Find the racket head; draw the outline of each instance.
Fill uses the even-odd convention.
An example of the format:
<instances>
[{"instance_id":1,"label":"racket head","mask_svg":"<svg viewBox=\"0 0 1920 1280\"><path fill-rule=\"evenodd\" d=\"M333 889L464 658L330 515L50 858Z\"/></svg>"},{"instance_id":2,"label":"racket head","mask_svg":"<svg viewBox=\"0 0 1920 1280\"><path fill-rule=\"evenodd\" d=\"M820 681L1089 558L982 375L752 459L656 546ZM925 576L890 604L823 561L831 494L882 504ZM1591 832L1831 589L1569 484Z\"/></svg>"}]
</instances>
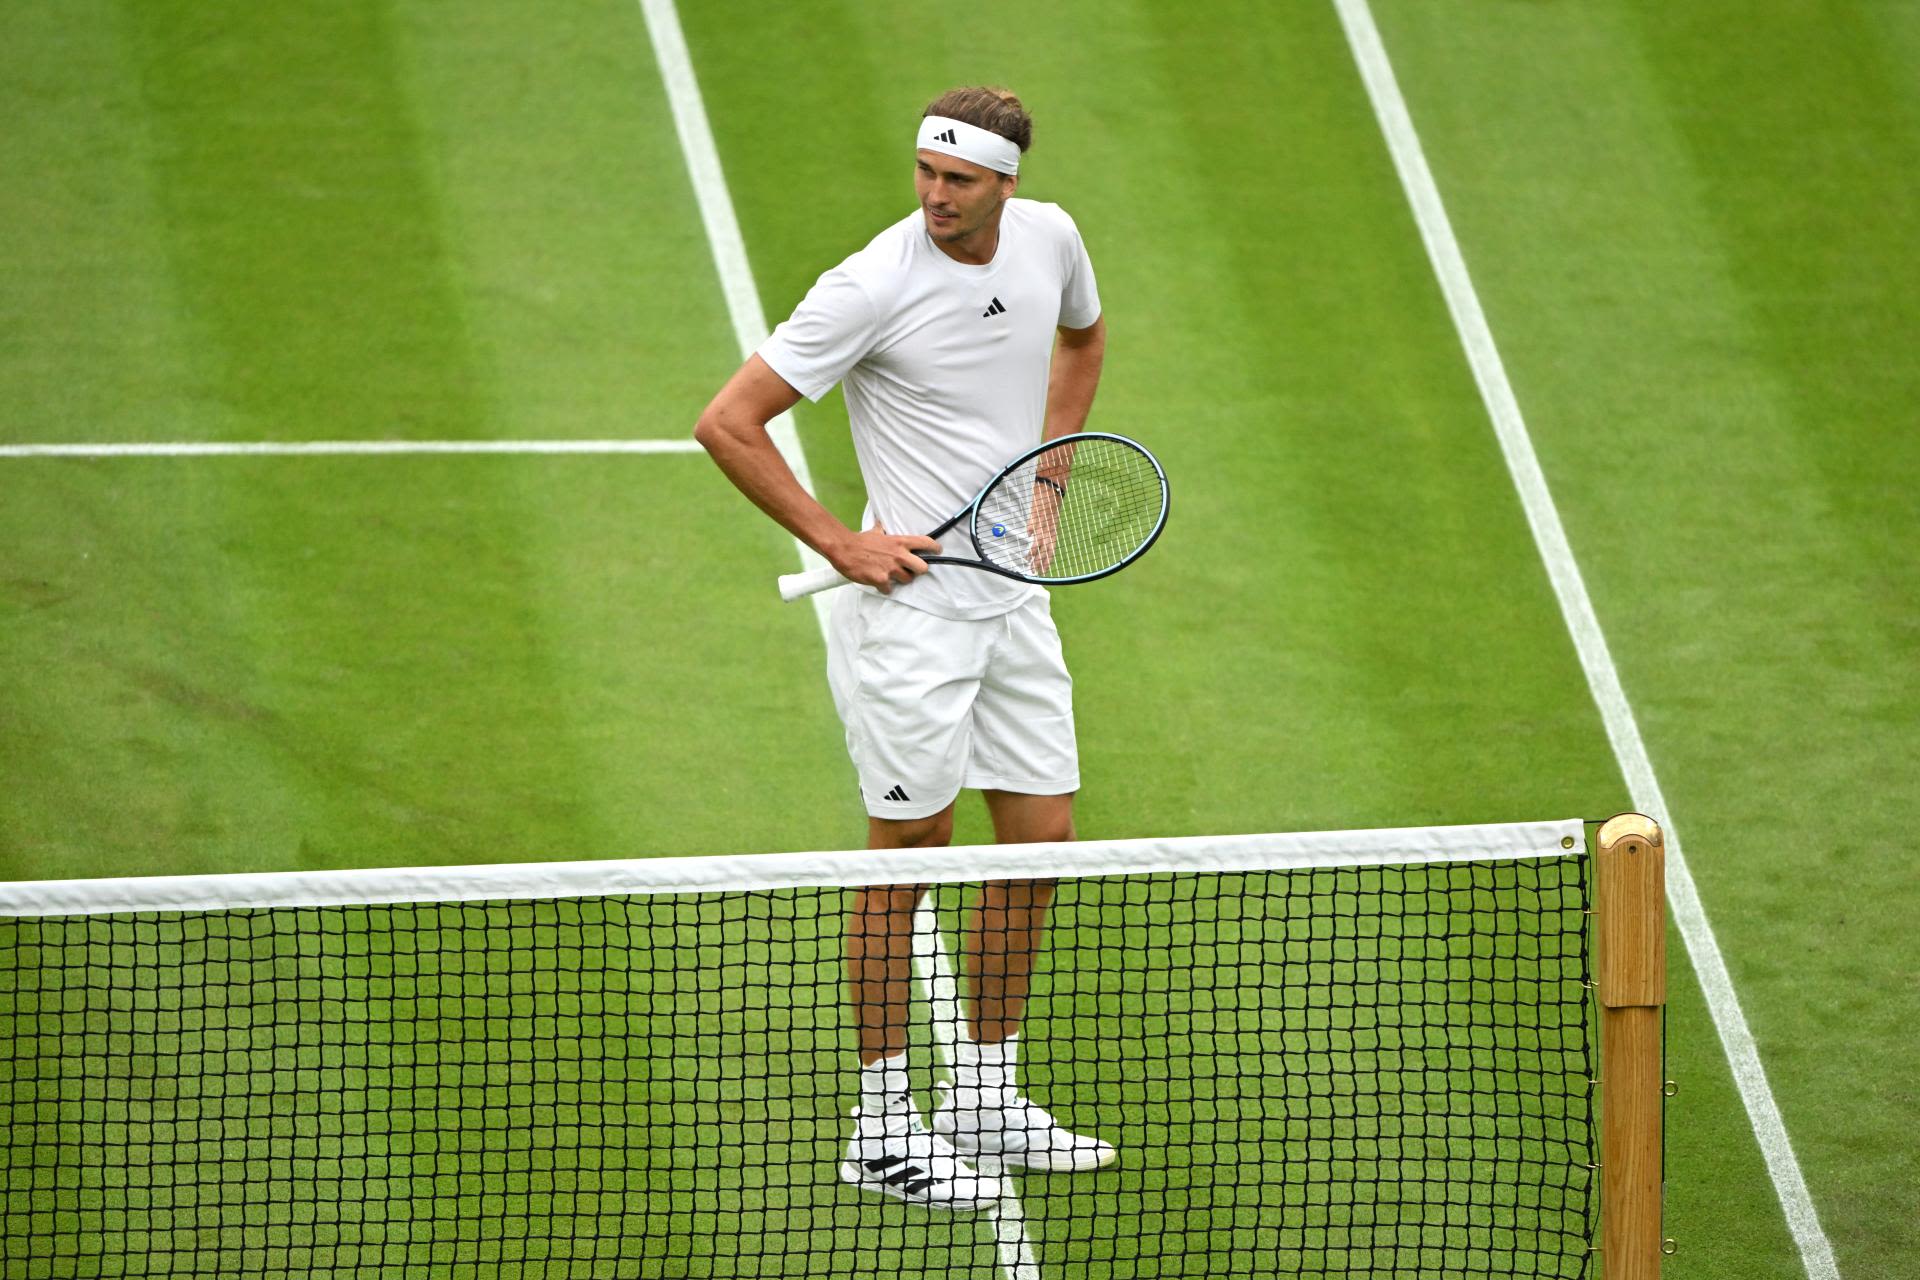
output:
<instances>
[{"instance_id":1,"label":"racket head","mask_svg":"<svg viewBox=\"0 0 1920 1280\"><path fill-rule=\"evenodd\" d=\"M968 514L968 532L983 565L1003 574L1046 586L1090 581L1115 573L1147 552L1165 527L1171 497L1163 468L1145 447L1125 436L1088 431L1048 441L1011 462L979 495Z\"/></svg>"}]
</instances>

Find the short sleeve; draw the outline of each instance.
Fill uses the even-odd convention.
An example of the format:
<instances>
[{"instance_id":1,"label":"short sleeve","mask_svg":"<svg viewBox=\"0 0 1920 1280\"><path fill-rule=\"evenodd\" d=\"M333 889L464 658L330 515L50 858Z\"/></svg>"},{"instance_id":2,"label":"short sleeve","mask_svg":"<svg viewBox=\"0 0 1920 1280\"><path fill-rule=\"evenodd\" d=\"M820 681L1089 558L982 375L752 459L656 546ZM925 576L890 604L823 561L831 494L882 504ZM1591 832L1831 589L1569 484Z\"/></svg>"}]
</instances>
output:
<instances>
[{"instance_id":1,"label":"short sleeve","mask_svg":"<svg viewBox=\"0 0 1920 1280\"><path fill-rule=\"evenodd\" d=\"M1071 329L1082 329L1092 326L1101 316L1101 306L1091 262L1077 227L1069 218L1067 222L1068 237L1066 274L1062 294L1058 325Z\"/></svg>"},{"instance_id":2,"label":"short sleeve","mask_svg":"<svg viewBox=\"0 0 1920 1280\"><path fill-rule=\"evenodd\" d=\"M789 318L778 326L757 351L763 360L798 392L816 402L871 350L880 319L870 298L843 264L822 275Z\"/></svg>"}]
</instances>

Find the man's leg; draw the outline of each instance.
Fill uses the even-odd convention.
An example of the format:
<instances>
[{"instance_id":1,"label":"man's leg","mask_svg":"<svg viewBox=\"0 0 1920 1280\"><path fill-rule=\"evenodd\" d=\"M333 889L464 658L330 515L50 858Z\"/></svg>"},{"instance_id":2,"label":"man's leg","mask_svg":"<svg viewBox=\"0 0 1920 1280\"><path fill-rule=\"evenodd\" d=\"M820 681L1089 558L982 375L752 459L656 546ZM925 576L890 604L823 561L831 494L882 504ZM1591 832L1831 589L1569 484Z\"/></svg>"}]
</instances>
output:
<instances>
[{"instance_id":1,"label":"man's leg","mask_svg":"<svg viewBox=\"0 0 1920 1280\"><path fill-rule=\"evenodd\" d=\"M829 639L829 679L869 814L870 849L940 848L952 840L952 798L962 786L969 711L977 673L967 663L989 633L861 593L844 592L835 607ZM996 1176L969 1167L946 1141L928 1130L911 1093L907 1051L916 911L927 886L911 883L858 888L851 896L845 947L849 1003L857 1040L859 1101L840 1176L856 1187L932 1208L979 1209L996 1202L1005 1188ZM950 798L930 815L923 810L942 794Z\"/></svg>"},{"instance_id":2,"label":"man's leg","mask_svg":"<svg viewBox=\"0 0 1920 1280\"><path fill-rule=\"evenodd\" d=\"M1018 1037L1035 956L1039 948L1055 883L1054 879L989 882L969 920L966 960L973 1005L967 1036L956 1045L953 1080L935 1114L934 1129L950 1138L962 1154L1035 1169L1068 1171L1098 1169L1116 1159L1115 1148L1100 1139L1071 1132L1023 1094L1018 1083ZM1072 794L1037 795L991 790L985 792L997 838L1003 843L1063 842L1073 840Z\"/></svg>"},{"instance_id":3,"label":"man's leg","mask_svg":"<svg viewBox=\"0 0 1920 1280\"><path fill-rule=\"evenodd\" d=\"M850 1000L858 1032L860 1063L867 1068L883 1057L902 1053L907 1048L914 914L926 885L869 886L856 891L847 929L847 957ZM869 849L940 848L950 843L953 825L953 805L928 818L899 820L869 817Z\"/></svg>"},{"instance_id":4,"label":"man's leg","mask_svg":"<svg viewBox=\"0 0 1920 1280\"><path fill-rule=\"evenodd\" d=\"M869 886L856 891L847 929L848 982L859 1042L860 1104L841 1170L842 1179L854 1185L933 1208L978 1209L999 1199L1004 1189L998 1178L982 1174L961 1161L952 1147L926 1129L911 1098L906 1064L914 915L926 885ZM869 819L869 848L881 849L942 847L952 839L952 805L935 815L912 820Z\"/></svg>"},{"instance_id":5,"label":"man's leg","mask_svg":"<svg viewBox=\"0 0 1920 1280\"><path fill-rule=\"evenodd\" d=\"M1027 994L1034 956L1038 949L1055 884L1051 879L994 882L984 885L969 919L966 946L969 984L973 999L968 1031L976 1044L995 1044L1017 1034ZM990 790L983 792L998 842L1004 844L1072 841L1076 837L1072 817L1073 794L1036 795Z\"/></svg>"}]
</instances>

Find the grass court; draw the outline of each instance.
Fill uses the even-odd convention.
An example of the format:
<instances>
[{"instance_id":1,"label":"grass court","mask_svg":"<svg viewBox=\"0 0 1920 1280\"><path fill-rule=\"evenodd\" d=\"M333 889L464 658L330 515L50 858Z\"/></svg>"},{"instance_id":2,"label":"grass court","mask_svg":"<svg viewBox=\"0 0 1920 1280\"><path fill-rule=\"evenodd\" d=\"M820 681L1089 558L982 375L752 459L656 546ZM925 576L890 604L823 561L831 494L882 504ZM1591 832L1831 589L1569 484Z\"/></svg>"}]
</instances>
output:
<instances>
[{"instance_id":1,"label":"grass court","mask_svg":"<svg viewBox=\"0 0 1920 1280\"><path fill-rule=\"evenodd\" d=\"M1920 1247L1920 1095L1907 1065L1920 999L1908 926L1920 753L1920 422L1920 6L1893 0L1593 4L1379 0L1374 12L1689 859L1840 1276L1899 1276ZM1112 336L1091 427L1137 436L1158 453L1176 488L1169 530L1141 565L1054 601L1078 684L1084 835L1092 839L1604 816L1632 805L1331 3L979 5L963 12L853 0L765 6L706 0L680 14L765 314L777 323L821 272L911 209L909 134L924 102L954 82L1012 85L1037 117L1020 194L1064 204L1088 240ZM699 454L0 458L0 880L846 848L863 832L812 612L772 594L795 551ZM0 16L0 444L680 439L741 356L639 6L355 0L321 6L73 0ZM1680 1279L1808 1275L1684 950L1674 941L1670 1016L1666 1274ZM820 498L853 521L860 485L838 394L796 416ZM960 841L987 840L984 812L962 806Z\"/></svg>"}]
</instances>

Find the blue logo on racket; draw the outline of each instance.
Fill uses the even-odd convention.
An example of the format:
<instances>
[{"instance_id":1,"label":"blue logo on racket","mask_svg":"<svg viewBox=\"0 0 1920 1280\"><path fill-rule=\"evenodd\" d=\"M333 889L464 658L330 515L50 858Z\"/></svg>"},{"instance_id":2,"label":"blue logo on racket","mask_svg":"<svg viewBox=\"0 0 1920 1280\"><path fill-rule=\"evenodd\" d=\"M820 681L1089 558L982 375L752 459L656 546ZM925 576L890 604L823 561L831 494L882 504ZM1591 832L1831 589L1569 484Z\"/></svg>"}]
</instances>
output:
<instances>
[{"instance_id":1,"label":"blue logo on racket","mask_svg":"<svg viewBox=\"0 0 1920 1280\"><path fill-rule=\"evenodd\" d=\"M994 537L1003 537L1006 532L1006 526L1002 524L994 524L991 528L991 532Z\"/></svg>"}]
</instances>

